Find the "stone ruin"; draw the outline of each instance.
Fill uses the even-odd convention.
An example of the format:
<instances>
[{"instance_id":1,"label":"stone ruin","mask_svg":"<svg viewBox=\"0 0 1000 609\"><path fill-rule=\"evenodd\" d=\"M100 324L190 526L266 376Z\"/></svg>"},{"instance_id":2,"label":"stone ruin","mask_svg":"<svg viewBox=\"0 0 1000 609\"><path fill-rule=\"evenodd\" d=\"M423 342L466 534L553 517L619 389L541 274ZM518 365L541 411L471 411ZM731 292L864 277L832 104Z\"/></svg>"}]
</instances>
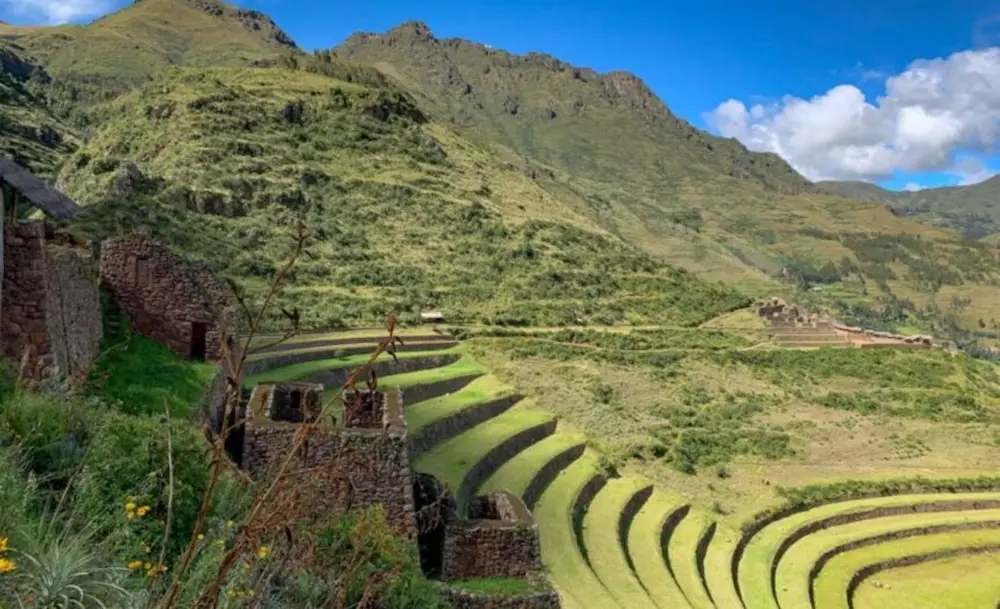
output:
<instances>
[{"instance_id":1,"label":"stone ruin","mask_svg":"<svg viewBox=\"0 0 1000 609\"><path fill-rule=\"evenodd\" d=\"M414 477L414 498L416 502L421 566L426 576L448 582L482 578L505 578L543 580L538 528L530 512L520 498L506 491L495 492L472 498L466 508L466 518L461 518L454 498L441 482L430 474L418 473ZM555 609L560 607L559 595L551 589L500 600L453 588L444 588L445 596L454 607L477 608L503 607L533 609Z\"/></svg>"},{"instance_id":2,"label":"stone ruin","mask_svg":"<svg viewBox=\"0 0 1000 609\"><path fill-rule=\"evenodd\" d=\"M60 380L68 376L78 378L86 375L99 353L102 336L102 320L97 271L90 248L72 235L58 229L50 221L19 221L3 228L2 253L2 307L0 315L0 355L24 366L21 371L26 380L42 382Z\"/></svg>"},{"instance_id":3,"label":"stone ruin","mask_svg":"<svg viewBox=\"0 0 1000 609\"><path fill-rule=\"evenodd\" d=\"M35 382L60 381L68 376L79 378L86 374L98 355L102 336L102 320L96 268L88 242L60 228L57 224L70 220L79 208L74 201L41 180L12 160L0 157L0 358L8 358L19 364L22 379ZM32 207L44 213L45 220L17 221L19 212Z\"/></svg>"},{"instance_id":4,"label":"stone ruin","mask_svg":"<svg viewBox=\"0 0 1000 609\"><path fill-rule=\"evenodd\" d=\"M521 500L511 493L504 491L473 498L468 508L468 519L454 519L446 523L442 559L441 578L447 581L491 577L524 578L540 571L542 567L537 525L529 511Z\"/></svg>"},{"instance_id":5,"label":"stone ruin","mask_svg":"<svg viewBox=\"0 0 1000 609\"><path fill-rule=\"evenodd\" d=\"M448 582L478 578L543 578L538 526L521 499L506 491L473 498L466 509L468 518L459 518L456 502L444 485L431 475L411 472L408 458L407 433L401 394L397 389L386 392L347 391L342 427L331 417L322 418L294 460L292 475L308 470L308 483L314 492L307 493L305 512L333 511L382 505L391 529L418 545L421 565L426 576ZM241 466L253 478L269 476L289 452L303 423L322 416L323 385L308 383L257 384L246 405L247 418L242 430ZM443 591L455 607L484 608L496 606L531 609L554 609L560 607L558 594L551 590L503 599L447 588Z\"/></svg>"},{"instance_id":6,"label":"stone ruin","mask_svg":"<svg viewBox=\"0 0 1000 609\"><path fill-rule=\"evenodd\" d=\"M406 436L406 426L399 392L358 392L357 400L349 399L343 427L338 427L332 418L321 421L310 436L307 445L294 457L293 468L300 471L309 470L310 482L317 488L308 497L314 511L383 506L388 523L399 534L412 540L417 535ZM266 384L255 387L250 398L243 433L241 464L251 477L269 476L294 446L297 433L304 421L321 414L313 407L321 401L322 385ZM366 416L352 416L351 403L357 403Z\"/></svg>"},{"instance_id":7,"label":"stone ruin","mask_svg":"<svg viewBox=\"0 0 1000 609\"><path fill-rule=\"evenodd\" d=\"M132 321L134 331L162 343L179 355L199 360L217 361L223 357L223 333L236 342L237 313L231 289L205 264L188 259L148 236L141 234L130 235L109 239L101 244L101 282L117 299L119 305Z\"/></svg>"}]
</instances>

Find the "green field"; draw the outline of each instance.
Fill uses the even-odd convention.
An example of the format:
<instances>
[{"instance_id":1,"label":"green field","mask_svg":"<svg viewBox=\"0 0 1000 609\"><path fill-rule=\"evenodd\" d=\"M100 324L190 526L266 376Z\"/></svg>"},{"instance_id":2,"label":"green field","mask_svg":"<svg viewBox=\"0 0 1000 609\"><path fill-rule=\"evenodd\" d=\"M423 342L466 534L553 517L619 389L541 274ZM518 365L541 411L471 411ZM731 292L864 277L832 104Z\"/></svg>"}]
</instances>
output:
<instances>
[{"instance_id":1,"label":"green field","mask_svg":"<svg viewBox=\"0 0 1000 609\"><path fill-rule=\"evenodd\" d=\"M568 607L689 607L693 609L782 609L810 607L810 585L824 606L837 606L853 571L893 551L921 553L920 541L953 538L957 548L977 534L992 540L990 527L1000 519L1000 494L993 492L920 492L919 483L881 497L864 498L865 489L882 478L909 479L913 467L946 478L992 474L993 443L958 447L989 428L998 415L995 370L987 364L932 351L834 349L746 351L747 343L713 331L619 328L562 330L549 328L505 330L480 328L451 328L464 342L445 352L461 354L457 363L413 373L387 374L379 380L386 386L410 387L472 373L481 375L457 391L405 406L411 433L498 397L516 394L526 396L519 404L421 454L413 466L442 480L451 490L539 492L533 512L539 524L546 570ZM469 490L471 472L480 470L489 451L521 433L553 419L560 419L554 433L531 441L489 471L477 489ZM800 491L812 508L793 512L756 532L740 530L757 513L788 501L774 488L818 483L818 490ZM344 359L283 366L258 377L286 379L348 364ZM583 487L596 475L608 476L574 528L572 514ZM866 480L847 487L823 486L849 477L850 462L825 461L823 456L865 460ZM729 314L707 326L737 333L749 331L745 318ZM810 574L825 552L843 547L812 582ZM862 600L882 592L865 581L856 596ZM418 350L400 357L438 353ZM937 433L949 428L960 437ZM866 396L881 397L874 407ZM623 515L632 503L633 518Z\"/></svg>"}]
</instances>

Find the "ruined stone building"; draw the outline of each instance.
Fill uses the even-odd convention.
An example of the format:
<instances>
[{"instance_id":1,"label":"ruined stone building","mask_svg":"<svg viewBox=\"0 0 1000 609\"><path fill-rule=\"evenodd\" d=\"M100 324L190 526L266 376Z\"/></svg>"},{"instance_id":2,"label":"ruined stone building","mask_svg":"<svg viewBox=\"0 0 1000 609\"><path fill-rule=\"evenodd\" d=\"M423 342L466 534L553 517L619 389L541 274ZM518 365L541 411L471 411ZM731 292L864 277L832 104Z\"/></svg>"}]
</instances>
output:
<instances>
[{"instance_id":1,"label":"ruined stone building","mask_svg":"<svg viewBox=\"0 0 1000 609\"><path fill-rule=\"evenodd\" d=\"M222 357L223 331L235 341L237 315L231 289L207 265L187 258L147 235L131 234L106 240L101 245L101 282L117 299L122 310L129 318L135 332L161 342L177 354L195 359L217 361Z\"/></svg>"},{"instance_id":2,"label":"ruined stone building","mask_svg":"<svg viewBox=\"0 0 1000 609\"><path fill-rule=\"evenodd\" d=\"M78 209L76 203L12 161L0 157L0 278L0 358L12 360L23 366L21 372L26 380L40 381L85 375L99 353L102 334L102 326L97 267L89 243L61 228L60 224L72 218ZM33 208L39 210L46 216L36 220L18 219Z\"/></svg>"},{"instance_id":3,"label":"ruined stone building","mask_svg":"<svg viewBox=\"0 0 1000 609\"><path fill-rule=\"evenodd\" d=\"M538 527L522 499L506 491L472 498L460 511L451 493L432 475L412 472L409 466L407 428L400 391L350 393L340 425L322 411L323 384L306 382L257 385L246 404L246 425L236 430L242 448L233 456L252 478L270 477L294 445L303 422L318 421L317 426L292 461L290 476L303 472L302 483L313 487L297 499L297 508L308 514L381 505L393 531L417 544L422 568L429 577L450 581L502 577L543 579ZM549 590L506 599L501 606L516 609L555 609L560 606L557 592ZM495 600L458 589L442 590L455 607L483 609L496 606Z\"/></svg>"}]
</instances>

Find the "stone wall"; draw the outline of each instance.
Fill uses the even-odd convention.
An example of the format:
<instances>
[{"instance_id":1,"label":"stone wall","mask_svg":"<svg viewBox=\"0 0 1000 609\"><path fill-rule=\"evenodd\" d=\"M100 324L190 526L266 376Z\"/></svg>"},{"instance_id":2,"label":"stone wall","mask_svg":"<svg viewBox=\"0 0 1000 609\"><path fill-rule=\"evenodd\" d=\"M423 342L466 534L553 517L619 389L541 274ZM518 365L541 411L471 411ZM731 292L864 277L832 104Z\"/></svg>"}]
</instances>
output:
<instances>
[{"instance_id":1,"label":"stone wall","mask_svg":"<svg viewBox=\"0 0 1000 609\"><path fill-rule=\"evenodd\" d=\"M136 332L159 341L180 355L191 356L200 326L204 328L204 359L215 361L222 357L221 328L234 335L237 319L235 304L228 286L206 265L186 258L146 235L132 234L104 241L101 246L101 280L116 296L123 311L128 315Z\"/></svg>"},{"instance_id":2,"label":"stone wall","mask_svg":"<svg viewBox=\"0 0 1000 609\"><path fill-rule=\"evenodd\" d=\"M32 380L58 379L67 375L78 377L85 375L99 353L102 331L101 309L96 266L89 250L46 222L28 221L5 227L4 242L4 265L2 287L4 302L0 324L0 355L20 362L26 354L25 378Z\"/></svg>"},{"instance_id":3,"label":"stone wall","mask_svg":"<svg viewBox=\"0 0 1000 609\"><path fill-rule=\"evenodd\" d=\"M441 573L442 579L451 581L478 578L501 577L526 577L541 570L541 557L537 525L525 506L517 497L507 492L498 492L470 501L470 519L450 521L446 526Z\"/></svg>"},{"instance_id":4,"label":"stone wall","mask_svg":"<svg viewBox=\"0 0 1000 609\"><path fill-rule=\"evenodd\" d=\"M457 589L444 588L441 595L448 601L453 609L557 609L561 607L559 596L555 591L538 592L519 596L490 596Z\"/></svg>"},{"instance_id":5,"label":"stone wall","mask_svg":"<svg viewBox=\"0 0 1000 609\"><path fill-rule=\"evenodd\" d=\"M310 495L315 510L334 510L371 507L379 504L384 508L388 522L396 532L407 538L416 538L416 530L412 483L406 444L406 427L397 393L393 392L380 402L387 406L378 428L339 428L326 424L317 426L293 463L296 470L310 469L309 477L312 484L318 486L318 492ZM245 426L242 465L252 477L267 476L290 451L301 424L269 421L253 416Z\"/></svg>"}]
</instances>

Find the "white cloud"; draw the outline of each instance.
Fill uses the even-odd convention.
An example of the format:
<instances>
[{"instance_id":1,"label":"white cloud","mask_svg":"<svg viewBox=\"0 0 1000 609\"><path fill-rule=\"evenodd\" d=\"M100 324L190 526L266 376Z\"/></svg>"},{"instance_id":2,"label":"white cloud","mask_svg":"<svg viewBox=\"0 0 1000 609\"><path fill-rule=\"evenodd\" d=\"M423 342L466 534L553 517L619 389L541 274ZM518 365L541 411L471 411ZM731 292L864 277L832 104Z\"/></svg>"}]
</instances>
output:
<instances>
[{"instance_id":1,"label":"white cloud","mask_svg":"<svg viewBox=\"0 0 1000 609\"><path fill-rule=\"evenodd\" d=\"M997 172L988 168L979 159L972 157L964 157L957 160L952 167L948 169L948 173L958 176L960 185L969 185L982 182L994 176Z\"/></svg>"},{"instance_id":2,"label":"white cloud","mask_svg":"<svg viewBox=\"0 0 1000 609\"><path fill-rule=\"evenodd\" d=\"M42 19L46 24L57 25L103 15L113 9L116 4L114 0L0 0L0 7L10 10L15 15Z\"/></svg>"},{"instance_id":3,"label":"white cloud","mask_svg":"<svg viewBox=\"0 0 1000 609\"><path fill-rule=\"evenodd\" d=\"M925 187L915 182L908 182L903 188L904 192L905 191L913 192L921 190Z\"/></svg>"},{"instance_id":4,"label":"white cloud","mask_svg":"<svg viewBox=\"0 0 1000 609\"><path fill-rule=\"evenodd\" d=\"M993 153L1000 138L1000 47L956 53L946 58L914 61L904 72L885 79L885 94L870 102L855 85L840 85L808 100L790 96L766 105L755 104L749 108L741 101L729 99L704 117L712 129L724 136L737 138L751 149L778 153L809 179L876 179L888 177L895 172L951 171L963 180L979 181L994 174L981 165L975 170L954 167L956 152L976 155Z\"/></svg>"}]
</instances>

